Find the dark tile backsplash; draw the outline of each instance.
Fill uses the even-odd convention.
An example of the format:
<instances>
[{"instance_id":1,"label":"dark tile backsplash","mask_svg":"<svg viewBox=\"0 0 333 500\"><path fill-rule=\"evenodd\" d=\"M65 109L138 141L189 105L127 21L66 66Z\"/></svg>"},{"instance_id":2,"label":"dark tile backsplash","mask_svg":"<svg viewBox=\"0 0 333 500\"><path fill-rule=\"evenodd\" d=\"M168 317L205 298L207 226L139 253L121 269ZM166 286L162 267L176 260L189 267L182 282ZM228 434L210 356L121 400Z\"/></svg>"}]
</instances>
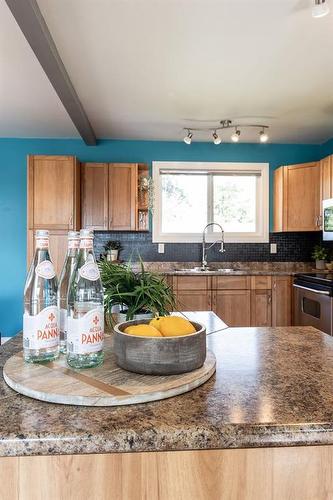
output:
<instances>
[{"instance_id":1,"label":"dark tile backsplash","mask_svg":"<svg viewBox=\"0 0 333 500\"><path fill-rule=\"evenodd\" d=\"M208 257L210 261L244 262L271 261L279 262L288 261L312 261L311 255L314 245L322 243L320 232L292 233L270 233L270 243L277 243L277 254L270 254L270 247L269 243L260 244L256 243L225 243L226 252L221 255L218 251L218 244L208 251ZM104 252L104 245L109 240L118 240L122 243L121 259L125 261L131 259L137 262L139 254L143 261L192 262L201 260L201 243L176 244L166 243L164 254L158 254L158 245L152 243L152 234L141 232L115 232L95 231L95 250L97 258ZM333 244L329 242L326 246L333 250Z\"/></svg>"}]
</instances>

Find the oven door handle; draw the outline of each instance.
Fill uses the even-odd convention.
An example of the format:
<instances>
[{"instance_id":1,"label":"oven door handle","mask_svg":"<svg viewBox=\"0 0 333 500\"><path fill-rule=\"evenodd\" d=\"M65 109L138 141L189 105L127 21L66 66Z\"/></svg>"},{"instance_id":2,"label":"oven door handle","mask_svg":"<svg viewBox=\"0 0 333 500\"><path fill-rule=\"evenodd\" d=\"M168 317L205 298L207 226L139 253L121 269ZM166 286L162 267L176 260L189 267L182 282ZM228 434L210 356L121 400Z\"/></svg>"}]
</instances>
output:
<instances>
[{"instance_id":1,"label":"oven door handle","mask_svg":"<svg viewBox=\"0 0 333 500\"><path fill-rule=\"evenodd\" d=\"M330 295L330 292L328 291L314 290L316 289L309 288L295 284L293 284L293 287L297 288L311 292L316 293L314 294L326 295L326 296Z\"/></svg>"}]
</instances>

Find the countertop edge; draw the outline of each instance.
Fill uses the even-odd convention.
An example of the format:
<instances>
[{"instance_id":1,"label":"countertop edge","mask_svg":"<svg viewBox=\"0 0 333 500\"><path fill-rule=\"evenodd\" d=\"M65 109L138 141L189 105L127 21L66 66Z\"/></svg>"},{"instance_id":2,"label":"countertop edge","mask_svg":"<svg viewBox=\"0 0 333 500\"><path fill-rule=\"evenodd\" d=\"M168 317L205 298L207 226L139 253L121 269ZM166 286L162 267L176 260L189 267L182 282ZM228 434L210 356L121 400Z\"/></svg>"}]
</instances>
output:
<instances>
[{"instance_id":1,"label":"countertop edge","mask_svg":"<svg viewBox=\"0 0 333 500\"><path fill-rule=\"evenodd\" d=\"M195 439L193 433L173 436L168 432L160 433L157 440L149 439L149 444L143 435L141 444L140 436L130 433L118 433L117 438L122 440L126 437L126 445L121 445L115 440L104 435L87 435L80 438L76 436L72 438L68 437L61 438L55 437L39 438L24 436L0 437L0 457L36 456L59 455L94 454L131 453L185 451L201 451L235 449L307 446L324 445L331 445L333 441L333 424L317 424L308 425L291 424L290 426L262 425L256 427L251 424L247 425L233 424L228 426L228 432L222 433L217 429L209 431L205 430L197 431ZM191 446L186 445L190 440L192 442ZM210 441L214 441L214 445L209 445ZM248 432L250 427L253 432Z\"/></svg>"}]
</instances>

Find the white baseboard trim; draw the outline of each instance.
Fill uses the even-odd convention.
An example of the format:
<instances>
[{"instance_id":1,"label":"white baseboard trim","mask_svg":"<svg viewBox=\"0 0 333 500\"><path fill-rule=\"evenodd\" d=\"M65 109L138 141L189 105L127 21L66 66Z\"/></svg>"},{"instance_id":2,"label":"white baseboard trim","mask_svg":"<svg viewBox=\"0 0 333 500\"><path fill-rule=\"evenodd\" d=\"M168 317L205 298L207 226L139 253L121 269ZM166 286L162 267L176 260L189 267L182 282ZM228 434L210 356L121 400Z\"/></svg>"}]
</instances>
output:
<instances>
[{"instance_id":1,"label":"white baseboard trim","mask_svg":"<svg viewBox=\"0 0 333 500\"><path fill-rule=\"evenodd\" d=\"M12 338L13 337L1 337L1 345L3 344Z\"/></svg>"}]
</instances>

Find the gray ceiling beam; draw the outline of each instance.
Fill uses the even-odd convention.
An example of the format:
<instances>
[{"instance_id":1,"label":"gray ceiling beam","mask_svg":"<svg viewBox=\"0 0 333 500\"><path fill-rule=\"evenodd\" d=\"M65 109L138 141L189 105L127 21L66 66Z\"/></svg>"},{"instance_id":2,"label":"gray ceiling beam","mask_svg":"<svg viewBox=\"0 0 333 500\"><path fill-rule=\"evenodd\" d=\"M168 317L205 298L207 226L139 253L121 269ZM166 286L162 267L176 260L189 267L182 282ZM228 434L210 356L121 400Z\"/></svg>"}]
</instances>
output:
<instances>
[{"instance_id":1,"label":"gray ceiling beam","mask_svg":"<svg viewBox=\"0 0 333 500\"><path fill-rule=\"evenodd\" d=\"M5 0L15 19L25 37L35 54L44 71L61 101L76 128L84 141L88 145L96 145L96 136L83 107L68 75L46 23L43 17L36 0Z\"/></svg>"}]
</instances>

